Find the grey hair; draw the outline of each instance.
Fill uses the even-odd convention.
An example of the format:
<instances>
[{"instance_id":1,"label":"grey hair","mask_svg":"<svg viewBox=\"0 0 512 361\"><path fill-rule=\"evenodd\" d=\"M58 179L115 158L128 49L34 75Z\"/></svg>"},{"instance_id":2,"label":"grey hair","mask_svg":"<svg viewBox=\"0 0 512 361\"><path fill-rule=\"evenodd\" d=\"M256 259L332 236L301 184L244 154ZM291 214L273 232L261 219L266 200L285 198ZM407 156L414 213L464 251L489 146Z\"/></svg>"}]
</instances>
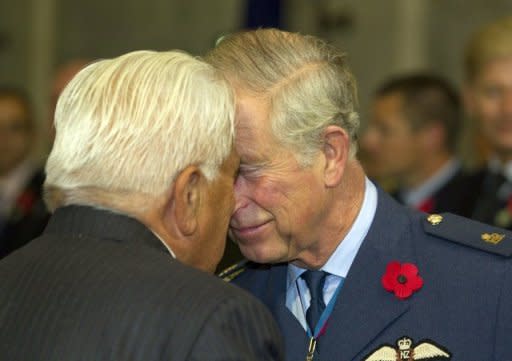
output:
<instances>
[{"instance_id":1,"label":"grey hair","mask_svg":"<svg viewBox=\"0 0 512 361\"><path fill-rule=\"evenodd\" d=\"M296 152L298 160L304 165L311 164L313 157L322 147L322 134L327 126L334 125L341 127L348 133L351 141L350 148L350 156L354 157L357 150L357 134L359 130L359 117L355 109L357 105L356 82L348 66L345 53L317 38L273 29L260 29L234 34L226 37L206 56L206 60L224 73L236 87L259 96L267 97L271 106L270 116L274 135L284 144L288 145Z\"/></svg>"}]
</instances>

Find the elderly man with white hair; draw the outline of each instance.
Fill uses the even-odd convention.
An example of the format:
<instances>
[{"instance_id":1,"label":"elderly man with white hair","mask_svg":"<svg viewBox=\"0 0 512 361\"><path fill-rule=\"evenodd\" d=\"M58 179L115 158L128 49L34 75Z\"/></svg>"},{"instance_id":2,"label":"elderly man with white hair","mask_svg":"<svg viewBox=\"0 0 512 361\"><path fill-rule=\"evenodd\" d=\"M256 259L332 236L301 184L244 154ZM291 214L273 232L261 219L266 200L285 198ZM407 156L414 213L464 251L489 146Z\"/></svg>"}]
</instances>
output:
<instances>
[{"instance_id":1,"label":"elderly man with white hair","mask_svg":"<svg viewBox=\"0 0 512 361\"><path fill-rule=\"evenodd\" d=\"M233 149L235 108L233 93L226 81L209 65L184 53L175 51L163 52L138 51L112 59L95 62L78 73L65 89L58 102L55 117L56 139L46 166L45 197L53 215L43 235L0 262L0 353L2 360L96 360L279 360L283 349L277 329L265 307L244 292L210 275L223 253L228 222L234 206L233 185L239 162L238 156Z\"/></svg>"}]
</instances>

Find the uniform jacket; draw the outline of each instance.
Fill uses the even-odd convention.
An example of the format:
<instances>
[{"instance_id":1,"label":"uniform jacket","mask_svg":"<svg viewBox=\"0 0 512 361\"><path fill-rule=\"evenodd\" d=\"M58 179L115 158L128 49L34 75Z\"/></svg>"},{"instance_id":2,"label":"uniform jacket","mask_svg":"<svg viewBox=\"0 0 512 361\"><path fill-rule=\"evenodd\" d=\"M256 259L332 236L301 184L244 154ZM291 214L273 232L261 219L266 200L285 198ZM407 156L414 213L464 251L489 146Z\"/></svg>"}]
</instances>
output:
<instances>
[{"instance_id":1,"label":"uniform jacket","mask_svg":"<svg viewBox=\"0 0 512 361\"><path fill-rule=\"evenodd\" d=\"M474 173L471 177L471 181L475 186L475 192L478 196L472 211L470 218L486 223L512 230L512 185L509 181L505 186L505 191L502 195L497 189L501 189L501 185L492 185L488 182L493 176L493 174L487 167ZM488 197L495 199L488 202ZM484 206L486 202L489 206Z\"/></svg>"},{"instance_id":2,"label":"uniform jacket","mask_svg":"<svg viewBox=\"0 0 512 361\"><path fill-rule=\"evenodd\" d=\"M161 242L144 226L133 218L87 207L71 206L56 210L42 236L2 260L0 266L0 359L8 361L82 361L221 360L281 360L282 350L278 330L270 314L263 305L245 292L210 275L187 266L173 259Z\"/></svg>"},{"instance_id":3,"label":"uniform jacket","mask_svg":"<svg viewBox=\"0 0 512 361\"><path fill-rule=\"evenodd\" d=\"M512 261L508 258L512 252L512 236L505 231L449 214L444 214L441 222L435 225L426 220L428 215L407 209L379 189L376 214L368 234L364 240L346 278L328 323L325 334L319 338L315 360L332 361L367 360L418 360L499 361L512 360ZM304 360L308 342L305 331L285 305L287 266L283 264L270 266L249 264L233 281L262 300L269 308L278 322L285 339L288 361ZM417 265L424 286L406 299L400 299L383 288L382 278L389 263L395 261ZM399 354L399 343L405 353Z\"/></svg>"}]
</instances>

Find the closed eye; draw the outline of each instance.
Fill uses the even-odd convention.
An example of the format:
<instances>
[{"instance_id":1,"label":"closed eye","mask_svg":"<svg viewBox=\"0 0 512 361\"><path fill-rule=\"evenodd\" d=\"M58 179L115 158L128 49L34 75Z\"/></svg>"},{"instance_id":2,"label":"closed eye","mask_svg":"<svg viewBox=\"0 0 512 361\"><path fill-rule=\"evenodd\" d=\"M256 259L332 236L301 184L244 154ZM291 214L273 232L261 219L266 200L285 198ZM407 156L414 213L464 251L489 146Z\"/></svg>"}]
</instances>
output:
<instances>
[{"instance_id":1,"label":"closed eye","mask_svg":"<svg viewBox=\"0 0 512 361\"><path fill-rule=\"evenodd\" d=\"M245 178L255 178L261 175L262 171L266 168L266 164L264 163L261 163L257 164L241 164L239 168L239 176L243 176Z\"/></svg>"}]
</instances>

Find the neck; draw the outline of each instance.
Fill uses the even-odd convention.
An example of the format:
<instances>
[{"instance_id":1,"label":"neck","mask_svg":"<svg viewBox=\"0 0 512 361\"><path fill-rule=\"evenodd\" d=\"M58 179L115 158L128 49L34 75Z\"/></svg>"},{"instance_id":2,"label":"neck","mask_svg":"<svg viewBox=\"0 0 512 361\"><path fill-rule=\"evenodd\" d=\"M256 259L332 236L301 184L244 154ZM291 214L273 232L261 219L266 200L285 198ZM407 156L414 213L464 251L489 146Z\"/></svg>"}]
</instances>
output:
<instances>
[{"instance_id":1,"label":"neck","mask_svg":"<svg viewBox=\"0 0 512 361\"><path fill-rule=\"evenodd\" d=\"M136 214L136 218L152 231L155 236L159 238L172 255L176 258L177 256L176 252L181 253L181 247L179 247L180 243L175 241L175 237L170 233L168 227L166 227L163 221L163 207L155 207L151 208L144 211Z\"/></svg>"},{"instance_id":2,"label":"neck","mask_svg":"<svg viewBox=\"0 0 512 361\"><path fill-rule=\"evenodd\" d=\"M322 231L318 234L318 240L313 247L309 249L298 259L292 263L302 268L319 269L327 262L338 246L349 232L357 217L362 206L365 190L365 175L363 170L359 163L355 160L351 160L347 164L344 176L341 183L328 194L327 201L328 205L324 220L317 228Z\"/></svg>"}]
</instances>

